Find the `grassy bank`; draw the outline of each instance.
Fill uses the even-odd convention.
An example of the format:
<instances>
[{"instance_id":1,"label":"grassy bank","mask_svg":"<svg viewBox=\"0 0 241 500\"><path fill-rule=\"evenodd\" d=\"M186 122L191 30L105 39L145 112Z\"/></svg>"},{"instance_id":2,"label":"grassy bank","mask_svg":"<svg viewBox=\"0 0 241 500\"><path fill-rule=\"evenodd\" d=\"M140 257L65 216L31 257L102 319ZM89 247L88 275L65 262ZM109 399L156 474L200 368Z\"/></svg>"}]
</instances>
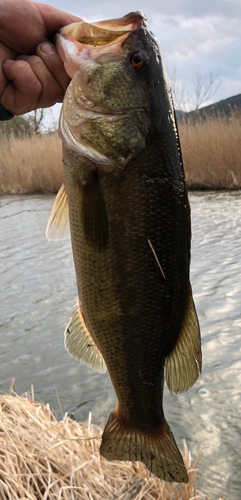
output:
<instances>
[{"instance_id":1,"label":"grassy bank","mask_svg":"<svg viewBox=\"0 0 241 500\"><path fill-rule=\"evenodd\" d=\"M205 120L192 118L187 124L184 120L178 123L188 188L209 189L230 189L241 188L241 112L235 109L228 117L220 114L216 117L209 117ZM8 140L3 134L0 140L0 194L28 193L41 192L56 192L62 183L61 141L56 134L18 138L13 136Z\"/></svg>"},{"instance_id":2,"label":"grassy bank","mask_svg":"<svg viewBox=\"0 0 241 500\"><path fill-rule=\"evenodd\" d=\"M229 117L221 114L216 117L212 117L208 116L205 120L193 118L188 124L183 121L178 123L181 144L188 188L215 189L230 189L241 188L241 112L238 110L233 110Z\"/></svg>"},{"instance_id":3,"label":"grassy bank","mask_svg":"<svg viewBox=\"0 0 241 500\"><path fill-rule=\"evenodd\" d=\"M61 143L57 133L49 135L45 134L41 136L35 135L18 138L13 136L8 139L3 136L0 139L0 194L30 193L43 192L56 192L59 188L63 180L62 167L62 156Z\"/></svg>"},{"instance_id":4,"label":"grassy bank","mask_svg":"<svg viewBox=\"0 0 241 500\"><path fill-rule=\"evenodd\" d=\"M151 476L140 462L109 462L99 455L100 438L102 433L102 428L91 424L79 423L71 419L66 414L62 421L57 421L49 407L34 401L34 397L30 398L10 394L0 396L0 439L1 457L0 480L0 499L5 500L15 500L19 499L30 500L182 500L211 499L203 492L198 491L196 484L198 471L197 466L199 456L192 465L191 458L184 442L184 460L189 474L189 483L184 485L170 484ZM206 483L203 477L202 482Z\"/></svg>"}]
</instances>

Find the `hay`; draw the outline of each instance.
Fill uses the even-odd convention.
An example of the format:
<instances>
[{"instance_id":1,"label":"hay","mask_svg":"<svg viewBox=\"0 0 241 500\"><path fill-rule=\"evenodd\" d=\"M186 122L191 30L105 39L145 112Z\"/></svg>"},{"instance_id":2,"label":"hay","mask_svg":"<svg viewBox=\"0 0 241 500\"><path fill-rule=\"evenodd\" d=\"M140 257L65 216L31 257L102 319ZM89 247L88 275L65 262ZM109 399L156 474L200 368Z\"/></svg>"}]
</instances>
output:
<instances>
[{"instance_id":1,"label":"hay","mask_svg":"<svg viewBox=\"0 0 241 500\"><path fill-rule=\"evenodd\" d=\"M21 397L14 394L0 395L0 455L1 459L0 476L0 500L104 500L169 500L208 499L208 496L197 491L196 482L196 468L199 456L191 467L191 457L184 442L184 460L188 470L189 481L187 485L168 484L155 477L151 477L149 473L140 462L109 462L99 455L100 438L102 433L102 428L88 423L78 423L65 415L62 421L57 421L49 406L37 402L28 395Z\"/></svg>"}]
</instances>

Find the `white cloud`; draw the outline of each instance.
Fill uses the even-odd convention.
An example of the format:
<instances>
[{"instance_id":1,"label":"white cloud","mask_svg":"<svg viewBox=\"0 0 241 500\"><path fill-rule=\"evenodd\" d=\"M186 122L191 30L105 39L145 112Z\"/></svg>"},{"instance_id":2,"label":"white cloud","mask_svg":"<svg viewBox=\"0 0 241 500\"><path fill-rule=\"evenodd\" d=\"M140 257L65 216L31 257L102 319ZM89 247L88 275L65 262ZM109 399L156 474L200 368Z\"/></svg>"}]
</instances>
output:
<instances>
[{"instance_id":1,"label":"white cloud","mask_svg":"<svg viewBox=\"0 0 241 500\"><path fill-rule=\"evenodd\" d=\"M186 87L191 91L197 72L204 76L211 73L215 74L219 73L222 84L212 100L219 100L241 92L241 81L240 77L241 67L240 57L241 49L241 0L147 0L123 0L119 3L112 0L91 0L84 2L77 0L68 0L67 5L65 0L45 0L45 2L64 10L77 14L90 21L115 17L119 17L131 11L140 10L146 12L150 29L154 32L160 43L168 69L170 73L176 68L178 81L186 82Z\"/></svg>"},{"instance_id":2,"label":"white cloud","mask_svg":"<svg viewBox=\"0 0 241 500\"><path fill-rule=\"evenodd\" d=\"M196 80L196 73L200 73L203 77L211 73L215 74L219 73L219 78L222 82L212 101L219 100L241 92L241 79L237 80L240 73L241 62L238 56L241 50L241 34L239 26L239 20L235 18L227 20L223 15L206 15L202 17L189 17L182 15L176 15L171 18L172 22L170 24L169 17L162 15L152 15L150 21L151 28L155 33L161 44L169 73L172 73L174 68L176 68L177 78L180 84L186 81L186 88L191 94Z\"/></svg>"}]
</instances>

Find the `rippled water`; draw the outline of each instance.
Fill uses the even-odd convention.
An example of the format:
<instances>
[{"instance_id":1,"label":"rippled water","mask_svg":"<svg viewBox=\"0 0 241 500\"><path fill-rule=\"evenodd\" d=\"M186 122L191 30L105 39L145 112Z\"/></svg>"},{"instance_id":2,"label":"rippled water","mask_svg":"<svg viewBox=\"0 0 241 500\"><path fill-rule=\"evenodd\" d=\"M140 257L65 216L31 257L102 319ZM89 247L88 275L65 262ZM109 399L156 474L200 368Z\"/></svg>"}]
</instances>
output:
<instances>
[{"instance_id":1,"label":"rippled water","mask_svg":"<svg viewBox=\"0 0 241 500\"><path fill-rule=\"evenodd\" d=\"M49 243L45 238L45 229L49 212L54 198L49 196L8 196L0 199L1 256L0 265L1 286L0 291L0 362L0 389L7 392L12 378L16 378L15 391L20 394L34 386L35 398L51 404L59 415L74 412L76 419L86 419L92 409L94 422L98 423L102 416L107 417L115 404L115 397L108 374L100 375L71 358L64 349L63 338L64 329L73 311L77 295L74 270L69 239ZM193 388L185 394L174 396L165 390L164 406L167 419L180 446L184 437L193 456L201 453L200 469L210 479L206 489L213 500L223 494L230 500L241 500L241 454L240 450L241 434L241 266L241 192L226 193L190 193L192 212L192 262L191 271L194 296L201 326L203 350L203 373Z\"/></svg>"}]
</instances>

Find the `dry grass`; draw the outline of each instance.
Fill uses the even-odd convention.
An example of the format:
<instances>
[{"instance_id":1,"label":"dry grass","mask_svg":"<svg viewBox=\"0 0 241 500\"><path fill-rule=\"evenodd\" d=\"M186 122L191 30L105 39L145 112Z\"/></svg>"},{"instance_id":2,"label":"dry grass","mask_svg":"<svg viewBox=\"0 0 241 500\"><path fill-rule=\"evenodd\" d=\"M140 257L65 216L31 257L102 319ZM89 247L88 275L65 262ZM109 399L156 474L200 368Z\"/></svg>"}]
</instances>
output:
<instances>
[{"instance_id":1,"label":"dry grass","mask_svg":"<svg viewBox=\"0 0 241 500\"><path fill-rule=\"evenodd\" d=\"M241 188L241 113L238 109L232 111L228 117L221 114L216 117L208 117L204 120L195 120L191 119L189 123L179 122L179 130L188 188L230 189ZM0 194L47 192L56 192L60 186L63 178L61 152L61 141L56 134L48 135L27 137L23 139L12 136L9 140L3 136L0 142L1 153L0 162Z\"/></svg>"},{"instance_id":2,"label":"dry grass","mask_svg":"<svg viewBox=\"0 0 241 500\"><path fill-rule=\"evenodd\" d=\"M241 111L237 109L232 111L229 117L220 114L216 117L206 117L206 120L193 120L188 124L182 122L178 124L179 131L188 188L231 189L236 189L241 187Z\"/></svg>"},{"instance_id":3,"label":"dry grass","mask_svg":"<svg viewBox=\"0 0 241 500\"><path fill-rule=\"evenodd\" d=\"M62 157L61 142L57 134L37 136L39 135L34 135L30 137L18 138L12 136L8 139L2 135L0 142L0 149L1 153L0 160L0 194L32 193L39 192L56 192L59 188L63 180L62 165Z\"/></svg>"},{"instance_id":4,"label":"dry grass","mask_svg":"<svg viewBox=\"0 0 241 500\"><path fill-rule=\"evenodd\" d=\"M184 442L184 460L188 470L189 483L185 485L170 484L151 476L140 462L109 462L99 455L100 438L102 433L102 428L91 424L79 423L66 416L58 422L49 407L34 401L34 396L25 395L25 398L9 394L0 396L0 453L1 457L0 480L0 500L152 500L184 500L209 499L203 492L198 492L196 485L197 466L199 456L191 466L191 457Z\"/></svg>"}]
</instances>

